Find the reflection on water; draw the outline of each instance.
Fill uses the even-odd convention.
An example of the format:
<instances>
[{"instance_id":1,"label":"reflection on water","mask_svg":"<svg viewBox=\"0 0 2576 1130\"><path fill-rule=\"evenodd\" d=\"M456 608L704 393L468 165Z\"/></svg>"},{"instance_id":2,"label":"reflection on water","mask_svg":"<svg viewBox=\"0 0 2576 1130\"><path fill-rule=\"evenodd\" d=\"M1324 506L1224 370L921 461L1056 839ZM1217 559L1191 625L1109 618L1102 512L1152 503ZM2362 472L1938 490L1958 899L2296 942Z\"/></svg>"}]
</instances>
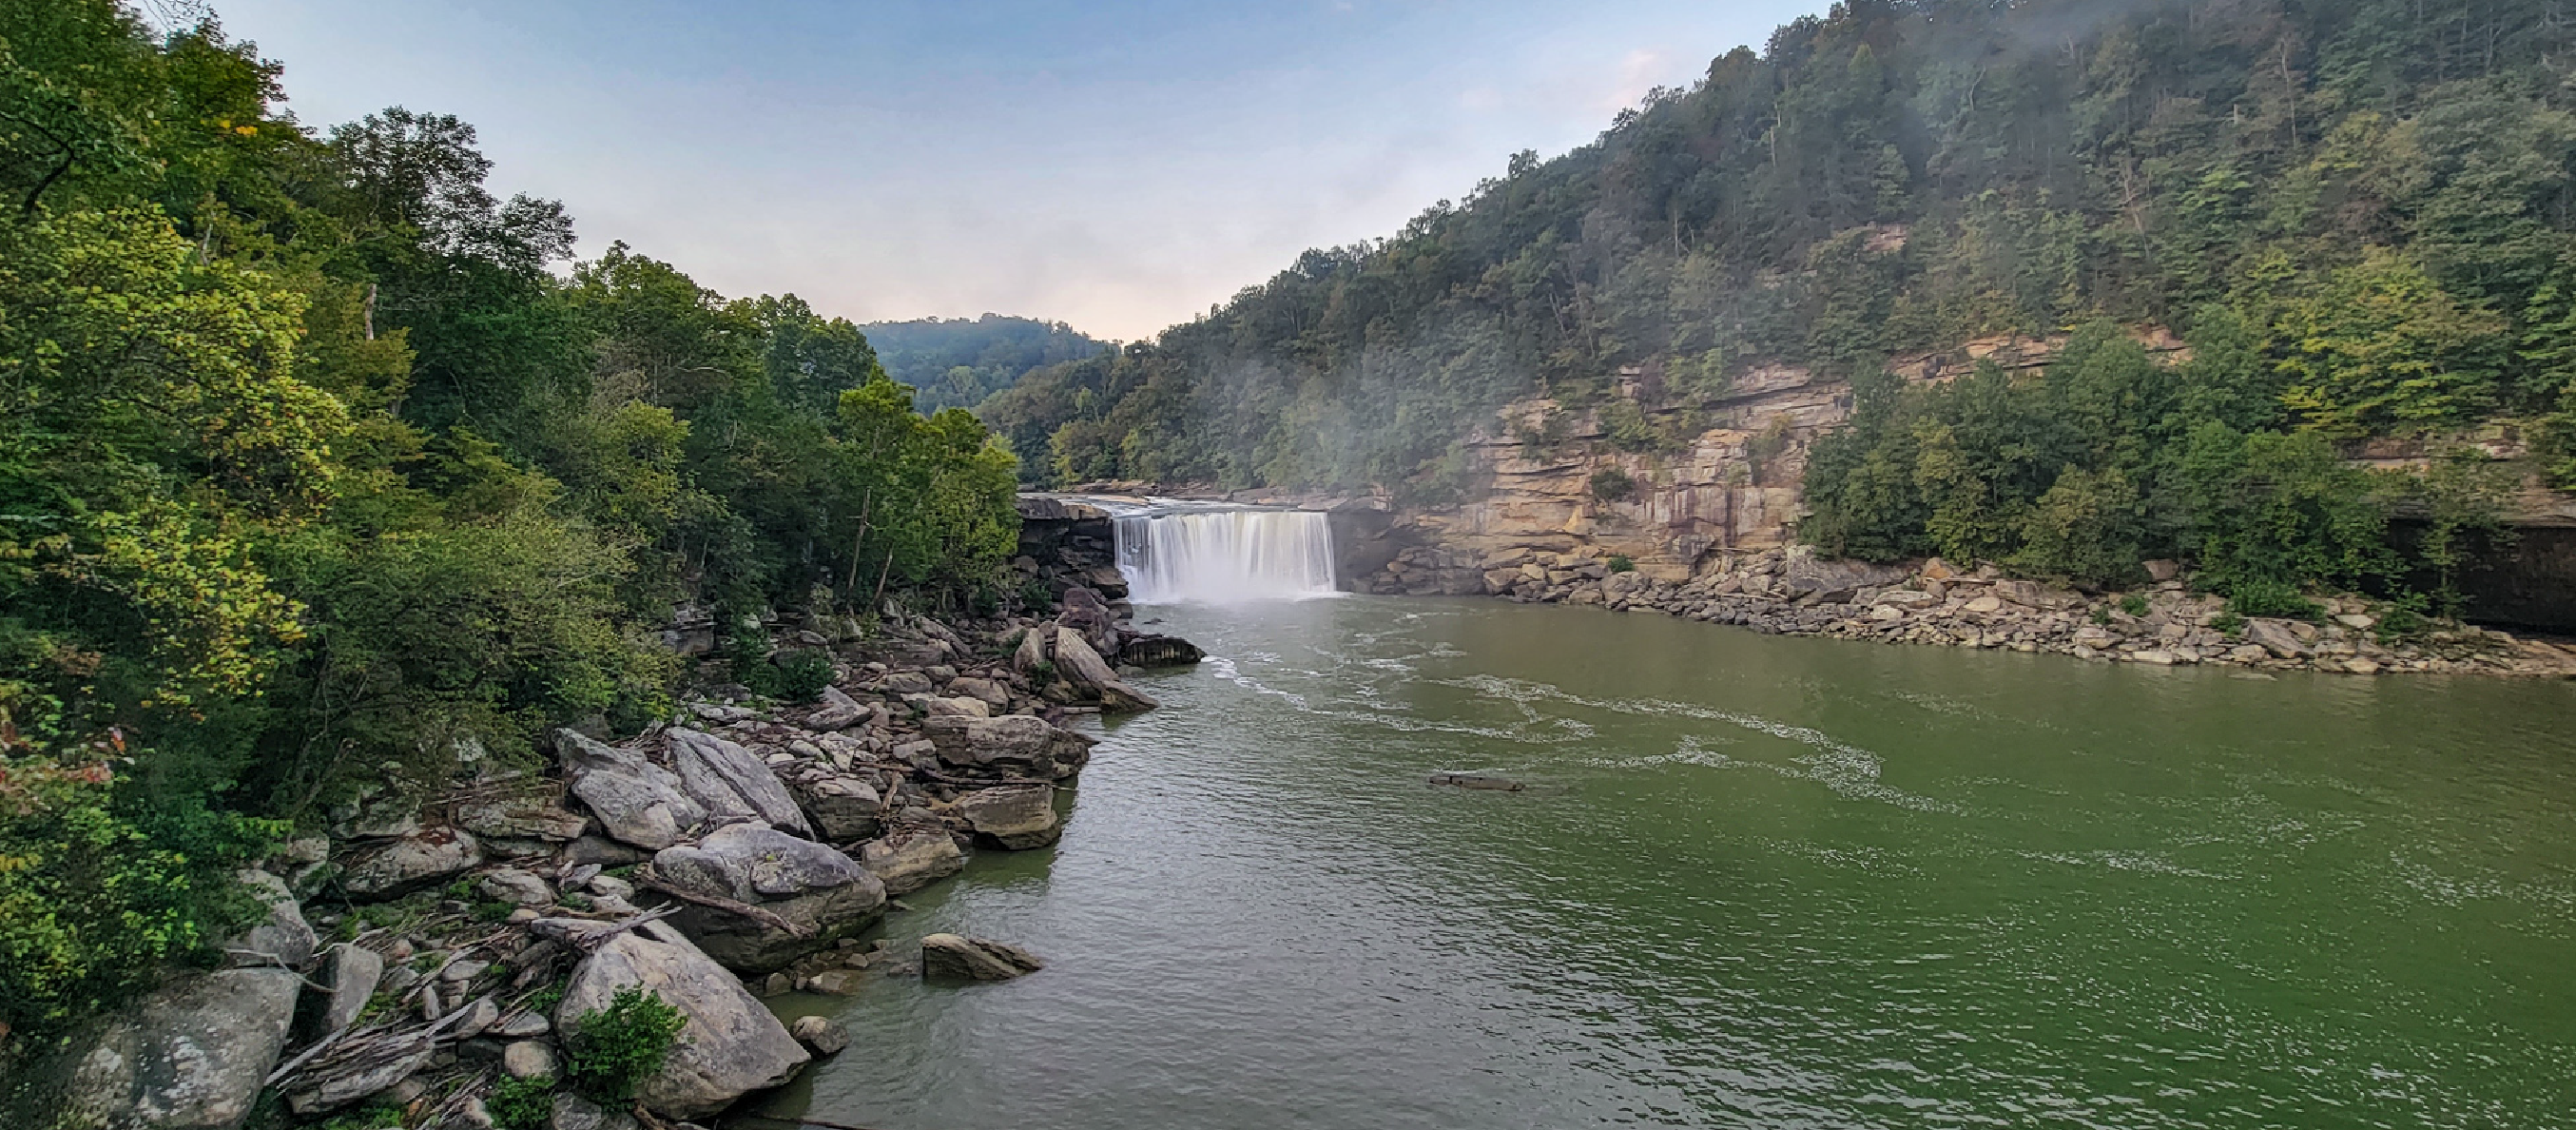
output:
<instances>
[{"instance_id":1,"label":"reflection on water","mask_svg":"<svg viewBox=\"0 0 2576 1130\"><path fill-rule=\"evenodd\" d=\"M2226 672L2090 666L2058 658L1780 638L1590 609L1356 598L1153 613L1217 658L1144 684L1167 708L1109 727L1056 851L981 857L961 881L912 896L890 934L957 930L1029 945L1051 964L1019 982L954 988L885 982L856 998L783 1000L785 1012L836 1010L857 1041L765 1108L884 1129L2045 1125L2133 1127L2576 1126L2576 686L2471 679L2231 678ZM1533 782L1524 794L1425 788L1430 770L1491 770Z\"/></svg>"}]
</instances>

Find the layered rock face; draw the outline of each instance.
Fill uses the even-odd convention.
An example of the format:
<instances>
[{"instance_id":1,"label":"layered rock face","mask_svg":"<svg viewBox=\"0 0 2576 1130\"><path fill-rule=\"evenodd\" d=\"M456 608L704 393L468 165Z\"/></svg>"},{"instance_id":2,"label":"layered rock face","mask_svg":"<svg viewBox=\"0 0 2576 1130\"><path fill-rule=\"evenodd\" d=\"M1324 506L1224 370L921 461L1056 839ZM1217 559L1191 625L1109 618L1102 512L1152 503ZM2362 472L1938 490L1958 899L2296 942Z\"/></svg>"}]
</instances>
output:
<instances>
[{"instance_id":1,"label":"layered rock face","mask_svg":"<svg viewBox=\"0 0 2576 1130\"><path fill-rule=\"evenodd\" d=\"M1849 384L1796 366L1764 366L1738 376L1725 392L1697 410L1675 407L1646 411L1647 424L1669 431L1697 422L1678 452L1620 452L1596 412L1572 413L1547 398L1518 401L1500 413L1507 426L1478 431L1464 442L1468 476L1486 487L1464 504L1401 512L1382 540L1393 546L1383 567L1358 572L1351 584L1361 591L1423 595L1472 595L1493 591L1483 576L1519 553L1549 553L1628 558L1644 576L1678 583L1701 573L1714 555L1751 553L1790 545L1803 510L1802 483L1812 443L1849 420L1853 400ZM1977 340L1952 353L1900 358L1891 365L1900 376L1919 381L1947 381L1986 361L2012 370L2042 367L2062 349L2066 339L2009 336ZM2150 350L2173 359L2184 356L2180 342L2158 329L2137 335ZM1649 375L1634 368L1623 373L1623 392L1634 397Z\"/></svg>"}]
</instances>

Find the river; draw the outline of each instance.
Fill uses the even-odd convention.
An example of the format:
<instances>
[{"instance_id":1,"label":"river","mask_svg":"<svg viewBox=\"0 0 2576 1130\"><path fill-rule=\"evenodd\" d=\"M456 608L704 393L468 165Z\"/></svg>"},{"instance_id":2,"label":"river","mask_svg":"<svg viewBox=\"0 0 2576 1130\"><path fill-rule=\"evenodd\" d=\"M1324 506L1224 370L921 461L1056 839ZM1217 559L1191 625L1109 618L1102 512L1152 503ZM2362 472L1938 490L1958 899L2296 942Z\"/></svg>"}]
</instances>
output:
<instances>
[{"instance_id":1,"label":"river","mask_svg":"<svg viewBox=\"0 0 2576 1130\"><path fill-rule=\"evenodd\" d=\"M2056 657L1790 638L1585 608L1357 597L1142 612L1208 649L1209 663L1141 681L1165 708L1106 726L1056 850L980 857L961 879L911 896L885 929L900 940L944 929L1020 943L1049 959L1044 972L993 986L876 982L855 998L782 997L782 1014L832 1013L856 1041L762 1108L885 1130L1690 1127L2555 1127L2576 1117L2576 685L2473 678L2292 676L2088 664ZM1525 778L1520 794L1426 787L1425 773L1465 768Z\"/></svg>"}]
</instances>

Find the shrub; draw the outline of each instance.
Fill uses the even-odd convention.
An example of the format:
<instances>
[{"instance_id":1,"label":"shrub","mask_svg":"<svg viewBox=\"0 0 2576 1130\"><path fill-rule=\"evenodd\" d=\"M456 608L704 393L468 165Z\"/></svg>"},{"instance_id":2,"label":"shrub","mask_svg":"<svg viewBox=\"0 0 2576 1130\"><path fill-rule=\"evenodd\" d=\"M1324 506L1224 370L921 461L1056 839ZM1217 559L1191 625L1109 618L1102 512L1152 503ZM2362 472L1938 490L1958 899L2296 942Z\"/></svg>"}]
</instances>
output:
<instances>
[{"instance_id":1,"label":"shrub","mask_svg":"<svg viewBox=\"0 0 2576 1130\"><path fill-rule=\"evenodd\" d=\"M1636 565L1632 558L1624 555L1614 555L1608 559L1607 568L1612 573L1627 573L1636 571Z\"/></svg>"},{"instance_id":2,"label":"shrub","mask_svg":"<svg viewBox=\"0 0 2576 1130\"><path fill-rule=\"evenodd\" d=\"M2249 580L2238 584L2230 595L2228 609L2244 617L2275 617L2314 620L2322 615L2322 609L2293 586L2270 580Z\"/></svg>"},{"instance_id":3,"label":"shrub","mask_svg":"<svg viewBox=\"0 0 2576 1130\"><path fill-rule=\"evenodd\" d=\"M2245 618L2235 610L2231 609L2223 612L2211 621L2210 627L2231 639L2240 638L2245 626Z\"/></svg>"},{"instance_id":4,"label":"shrub","mask_svg":"<svg viewBox=\"0 0 2576 1130\"><path fill-rule=\"evenodd\" d=\"M486 1108L497 1130L542 1130L550 1123L555 1080L550 1077L540 1076L526 1079L510 1078L501 1080L493 1089L486 1102Z\"/></svg>"},{"instance_id":5,"label":"shrub","mask_svg":"<svg viewBox=\"0 0 2576 1130\"><path fill-rule=\"evenodd\" d=\"M636 1088L659 1070L686 1021L677 1008L638 985L618 989L607 1008L585 1014L576 1019L568 1046L568 1075L574 1090L605 1105L631 1102Z\"/></svg>"},{"instance_id":6,"label":"shrub","mask_svg":"<svg viewBox=\"0 0 2576 1130\"><path fill-rule=\"evenodd\" d=\"M2122 596L2119 601L2120 611L2134 618L2142 618L2149 613L2149 604L2145 597L2139 594L2131 593Z\"/></svg>"},{"instance_id":7,"label":"shrub","mask_svg":"<svg viewBox=\"0 0 2576 1130\"><path fill-rule=\"evenodd\" d=\"M1631 497L1635 490L1635 483L1631 476L1618 468L1609 468L1595 473L1589 479L1589 489L1595 499L1604 503L1615 503Z\"/></svg>"},{"instance_id":8,"label":"shrub","mask_svg":"<svg viewBox=\"0 0 2576 1130\"><path fill-rule=\"evenodd\" d=\"M0 1029L22 1037L39 1037L59 1031L84 1014L113 1005L153 986L167 961L209 958L217 941L249 921L254 907L231 873L267 852L282 826L206 810L201 803L175 803L157 812L118 792L104 766L60 770L31 757L0 776Z\"/></svg>"},{"instance_id":9,"label":"shrub","mask_svg":"<svg viewBox=\"0 0 2576 1130\"><path fill-rule=\"evenodd\" d=\"M741 677L744 685L758 694L791 702L813 701L833 679L833 669L829 657L818 651L799 651L771 663L747 663Z\"/></svg>"}]
</instances>

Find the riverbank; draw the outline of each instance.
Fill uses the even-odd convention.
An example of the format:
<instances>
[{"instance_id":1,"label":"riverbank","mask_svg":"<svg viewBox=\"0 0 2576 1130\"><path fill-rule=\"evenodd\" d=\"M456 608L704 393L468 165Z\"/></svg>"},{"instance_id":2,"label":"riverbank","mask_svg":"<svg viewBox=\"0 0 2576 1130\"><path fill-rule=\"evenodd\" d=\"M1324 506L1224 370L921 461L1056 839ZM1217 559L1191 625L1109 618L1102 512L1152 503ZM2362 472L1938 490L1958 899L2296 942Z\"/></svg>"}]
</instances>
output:
<instances>
[{"instance_id":1,"label":"riverbank","mask_svg":"<svg viewBox=\"0 0 2576 1130\"><path fill-rule=\"evenodd\" d=\"M0 1105L12 1127L156 1130L317 1125L492 1130L655 1130L717 1115L747 1095L781 1085L848 1042L826 1019L780 1020L760 1000L791 991L844 994L882 977L922 975L920 939L857 941L906 895L956 875L975 852L1044 849L1061 834L1056 792L1075 783L1095 740L1067 728L1077 716L1155 706L1124 680L1148 666L1195 662L1195 647L1129 629L1124 606L1079 583L1082 553L1022 559L1030 581L1061 593L1052 616L965 621L894 615L868 629L827 609L772 619L765 649L705 655L703 626L682 615L668 639L701 663L676 716L623 739L558 729L533 757L483 757L470 777L421 790L396 783L335 813L328 834L299 839L242 879L269 908L261 926L224 944L228 969L173 972L159 991L7 1072ZM639 985L678 1010L681 1023L667 1059L621 1100L585 1076L586 1018ZM814 680L775 699L744 685Z\"/></svg>"},{"instance_id":2,"label":"riverbank","mask_svg":"<svg viewBox=\"0 0 2576 1130\"><path fill-rule=\"evenodd\" d=\"M1625 567L1626 561L1589 546L1562 553L1522 549L1474 557L1425 546L1400 552L1381 575L1360 579L1361 591L1492 595L1525 602L1562 603L1662 614L1776 634L1825 636L1890 643L2042 652L2099 662L2168 666L2211 664L2258 670L2361 674L2436 673L2576 678L2576 650L2462 623L2417 621L2358 594L2320 600L2318 620L2232 616L2219 596L2196 592L2165 562L2155 567L2166 578L2139 592L2092 594L2007 577L1991 566L1963 571L1936 559L1917 564L1885 565L1819 559L1804 546L1729 557L1687 582L1661 579Z\"/></svg>"}]
</instances>

